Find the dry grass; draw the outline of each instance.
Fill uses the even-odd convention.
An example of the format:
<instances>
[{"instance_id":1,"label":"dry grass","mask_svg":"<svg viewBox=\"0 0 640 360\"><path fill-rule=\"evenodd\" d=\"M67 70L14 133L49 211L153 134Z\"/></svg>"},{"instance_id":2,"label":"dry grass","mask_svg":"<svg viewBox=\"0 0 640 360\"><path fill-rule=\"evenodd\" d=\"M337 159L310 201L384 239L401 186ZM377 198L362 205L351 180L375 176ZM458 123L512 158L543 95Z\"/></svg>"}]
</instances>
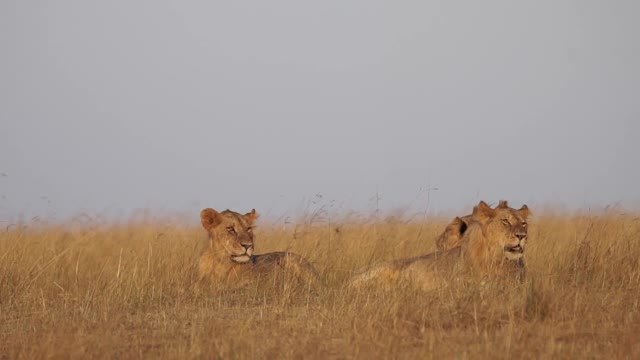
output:
<instances>
[{"instance_id":1,"label":"dry grass","mask_svg":"<svg viewBox=\"0 0 640 360\"><path fill-rule=\"evenodd\" d=\"M524 284L504 287L497 283L469 284L428 293L404 286L389 292L370 288L356 293L343 287L345 279L358 268L377 261L416 255L435 250L434 237L443 229L444 221L411 223L395 220L370 222L360 221L310 225L304 219L294 226L264 225L257 230L259 252L288 249L308 257L317 267L326 285L319 294L289 293L251 288L214 294L192 292L194 266L205 232L199 227L158 220L125 225L16 226L0 233L0 358L151 358L474 358L640 358L640 219L635 215L608 212L596 216L574 215L537 216L532 223L527 257L530 275Z\"/></svg>"}]
</instances>

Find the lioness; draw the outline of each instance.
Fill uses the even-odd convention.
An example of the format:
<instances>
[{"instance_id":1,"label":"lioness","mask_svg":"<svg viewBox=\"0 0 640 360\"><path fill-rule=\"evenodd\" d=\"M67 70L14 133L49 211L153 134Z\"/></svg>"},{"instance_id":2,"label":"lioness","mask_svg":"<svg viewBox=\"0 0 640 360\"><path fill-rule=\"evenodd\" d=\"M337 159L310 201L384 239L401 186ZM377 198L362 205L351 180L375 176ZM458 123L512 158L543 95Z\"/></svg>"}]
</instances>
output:
<instances>
[{"instance_id":1,"label":"lioness","mask_svg":"<svg viewBox=\"0 0 640 360\"><path fill-rule=\"evenodd\" d=\"M436 243L438 251L444 251L452 249L460 245L464 234L473 219L471 214L468 215L454 218L446 227L443 233L437 238ZM505 269L511 269L516 276L523 281L526 274L526 267L524 257L522 257L516 261L508 263L504 265ZM509 208L507 200L501 200L495 209L504 208ZM484 207L489 205L481 201ZM479 219L481 223L482 221L486 219Z\"/></svg>"},{"instance_id":2,"label":"lioness","mask_svg":"<svg viewBox=\"0 0 640 360\"><path fill-rule=\"evenodd\" d=\"M436 240L436 246L439 251L443 251L448 250L460 245L460 242L464 234L472 220L472 215L471 214L461 217L456 217L448 224L443 232ZM508 208L508 204L506 200L501 200L496 208ZM483 202L485 206L487 204Z\"/></svg>"},{"instance_id":3,"label":"lioness","mask_svg":"<svg viewBox=\"0 0 640 360\"><path fill-rule=\"evenodd\" d=\"M511 275L520 276L520 272L514 274L513 270L520 268L519 262L523 259L527 235L527 219L529 212L527 205L518 210L508 207L506 203L493 209L484 202L480 202L474 209L467 227L460 241L460 245L449 250L436 252L418 257L387 262L373 267L353 277L349 282L350 287L358 287L374 281L380 281L387 284L401 280L408 280L426 289L432 289L444 280L466 275L475 276Z\"/></svg>"},{"instance_id":4,"label":"lioness","mask_svg":"<svg viewBox=\"0 0 640 360\"><path fill-rule=\"evenodd\" d=\"M210 208L201 211L201 221L204 228L208 233L208 243L200 257L198 267L199 280L198 284L208 281L214 285L220 285L226 288L238 288L246 285L253 281L280 286L286 281L295 279L303 281L307 285L315 287L319 284L319 277L313 266L304 258L296 254L288 252L275 252L258 255L254 255L254 235L253 230L254 224L259 215L254 209L249 213L243 215L229 210L219 212Z\"/></svg>"}]
</instances>

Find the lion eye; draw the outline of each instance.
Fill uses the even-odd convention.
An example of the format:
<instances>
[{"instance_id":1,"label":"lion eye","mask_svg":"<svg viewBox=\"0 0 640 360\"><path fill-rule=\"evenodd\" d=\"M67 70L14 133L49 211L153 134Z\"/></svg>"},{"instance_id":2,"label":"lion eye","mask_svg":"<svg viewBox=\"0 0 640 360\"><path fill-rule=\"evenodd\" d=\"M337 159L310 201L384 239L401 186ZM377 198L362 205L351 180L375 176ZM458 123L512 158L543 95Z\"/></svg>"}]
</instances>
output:
<instances>
[{"instance_id":1,"label":"lion eye","mask_svg":"<svg viewBox=\"0 0 640 360\"><path fill-rule=\"evenodd\" d=\"M522 224L523 227L526 227L527 225L526 221L525 223L524 221Z\"/></svg>"},{"instance_id":2,"label":"lion eye","mask_svg":"<svg viewBox=\"0 0 640 360\"><path fill-rule=\"evenodd\" d=\"M235 228L232 226L228 226L226 229L228 232L233 234L234 232L235 234Z\"/></svg>"},{"instance_id":3,"label":"lion eye","mask_svg":"<svg viewBox=\"0 0 640 360\"><path fill-rule=\"evenodd\" d=\"M247 232L252 232L253 228L251 227L247 227Z\"/></svg>"},{"instance_id":4,"label":"lion eye","mask_svg":"<svg viewBox=\"0 0 640 360\"><path fill-rule=\"evenodd\" d=\"M503 219L502 222L503 224L509 226L511 225L508 219Z\"/></svg>"}]
</instances>

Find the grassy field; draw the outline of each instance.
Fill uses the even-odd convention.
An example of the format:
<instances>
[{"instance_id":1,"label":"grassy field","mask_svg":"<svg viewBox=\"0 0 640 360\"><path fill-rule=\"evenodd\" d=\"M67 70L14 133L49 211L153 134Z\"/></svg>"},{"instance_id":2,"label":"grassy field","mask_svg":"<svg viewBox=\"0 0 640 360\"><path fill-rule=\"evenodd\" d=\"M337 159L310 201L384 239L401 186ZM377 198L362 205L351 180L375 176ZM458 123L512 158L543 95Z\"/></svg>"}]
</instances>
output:
<instances>
[{"instance_id":1,"label":"grassy field","mask_svg":"<svg viewBox=\"0 0 640 360\"><path fill-rule=\"evenodd\" d=\"M529 275L525 283L505 286L498 283L468 284L427 293L405 286L392 290L369 289L354 291L344 287L345 280L358 268L380 261L423 254L435 250L435 238L448 219L430 219L420 222L392 218L369 221L353 218L332 223L307 217L288 225L261 223L257 231L257 253L288 249L305 256L317 267L326 286L317 294L250 289L212 293L191 291L195 278L194 266L205 237L203 228L167 218L135 221L129 224L18 225L0 231L0 359L31 358L364 358L640 358L640 215L607 210L596 215L537 213L531 221L527 254Z\"/></svg>"}]
</instances>

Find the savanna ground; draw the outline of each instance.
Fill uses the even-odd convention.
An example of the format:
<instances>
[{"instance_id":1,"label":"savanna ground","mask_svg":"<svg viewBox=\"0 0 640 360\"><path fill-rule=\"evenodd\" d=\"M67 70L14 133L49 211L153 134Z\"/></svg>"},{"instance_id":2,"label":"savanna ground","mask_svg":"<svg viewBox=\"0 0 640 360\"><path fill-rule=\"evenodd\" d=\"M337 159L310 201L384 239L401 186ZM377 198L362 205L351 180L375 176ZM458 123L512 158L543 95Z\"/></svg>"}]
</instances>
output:
<instances>
[{"instance_id":1,"label":"savanna ground","mask_svg":"<svg viewBox=\"0 0 640 360\"><path fill-rule=\"evenodd\" d=\"M428 293L404 285L391 290L372 288L354 291L344 287L345 280L359 268L378 261L418 255L435 250L435 238L448 219L404 220L397 218L366 220L356 217L334 222L312 216L301 217L295 224L270 224L262 220L256 232L257 253L287 249L307 257L317 267L326 286L318 294L299 289L271 290L252 287L240 290L212 293L193 291L194 265L204 240L204 230L193 221L158 219L137 220L127 224L69 223L61 225L28 224L1 229L0 238L0 358L366 358L640 358L640 215L609 210L596 213L555 214L539 212L531 219L527 255L529 276L523 284L490 282L447 287Z\"/></svg>"}]
</instances>

